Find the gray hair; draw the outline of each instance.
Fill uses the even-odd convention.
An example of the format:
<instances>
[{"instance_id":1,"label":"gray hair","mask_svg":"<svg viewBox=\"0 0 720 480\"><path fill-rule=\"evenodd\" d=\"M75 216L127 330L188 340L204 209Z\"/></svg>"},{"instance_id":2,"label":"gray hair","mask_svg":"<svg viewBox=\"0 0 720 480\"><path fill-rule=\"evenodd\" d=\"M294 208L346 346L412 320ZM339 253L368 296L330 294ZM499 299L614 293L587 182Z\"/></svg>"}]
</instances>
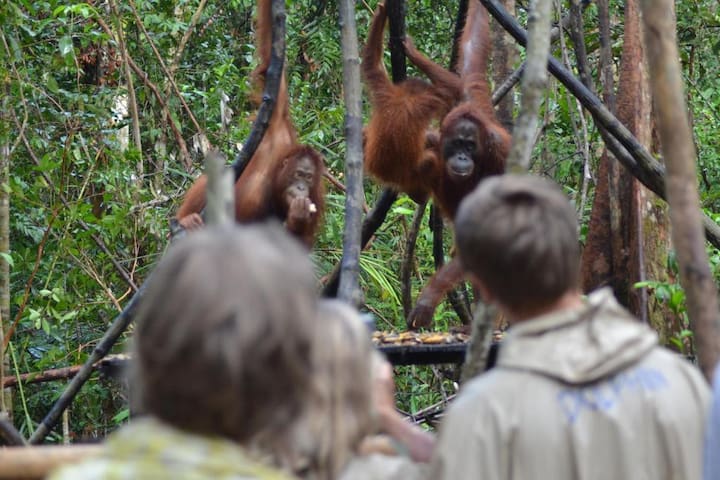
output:
<instances>
[{"instance_id":1,"label":"gray hair","mask_svg":"<svg viewBox=\"0 0 720 480\"><path fill-rule=\"evenodd\" d=\"M314 277L306 251L278 225L253 225L215 228L208 227L179 240L172 246L153 272L138 311L134 343L134 380L139 390L138 400L141 409L181 429L200 434L225 436L240 443L264 444L271 448L286 441L284 431L304 406L311 392L311 341L317 306Z\"/></svg>"}]
</instances>

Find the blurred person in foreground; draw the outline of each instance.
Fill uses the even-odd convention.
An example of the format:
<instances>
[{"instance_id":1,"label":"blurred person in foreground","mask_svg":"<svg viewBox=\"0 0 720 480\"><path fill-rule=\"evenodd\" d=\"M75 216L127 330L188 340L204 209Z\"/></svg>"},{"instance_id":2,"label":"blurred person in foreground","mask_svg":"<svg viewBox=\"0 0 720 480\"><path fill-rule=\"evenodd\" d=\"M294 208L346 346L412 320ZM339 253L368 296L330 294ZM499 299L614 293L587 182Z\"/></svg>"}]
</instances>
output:
<instances>
[{"instance_id":1,"label":"blurred person in foreground","mask_svg":"<svg viewBox=\"0 0 720 480\"><path fill-rule=\"evenodd\" d=\"M314 397L302 414L297 426L294 458L299 459L293 471L303 479L379 480L419 478L422 467L421 462L429 461L434 443L434 437L420 428L406 421L395 408L394 385L391 366L373 347L368 329L355 309L338 300L321 300L313 347Z\"/></svg>"},{"instance_id":2,"label":"blurred person in foreground","mask_svg":"<svg viewBox=\"0 0 720 480\"><path fill-rule=\"evenodd\" d=\"M698 370L685 359L658 346L657 334L618 304L609 289L601 289L584 298L579 287L580 252L576 212L557 184L537 176L508 174L484 180L462 203L455 221L457 249L465 269L487 303L495 304L511 325L501 345L496 367L466 384L444 418L431 468L433 479L479 478L484 480L531 479L575 480L700 479L702 474L702 441L710 392Z\"/></svg>"},{"instance_id":3,"label":"blurred person in foreground","mask_svg":"<svg viewBox=\"0 0 720 480\"><path fill-rule=\"evenodd\" d=\"M133 478L142 480L183 479L291 479L281 469L289 466L272 467L262 462L264 452L274 452L289 465L294 443L294 420L310 400L312 379L311 344L317 308L313 273L305 251L277 225L207 228L174 243L153 272L138 310L133 342L133 398L143 414L110 436L101 456L59 471L52 480Z\"/></svg>"},{"instance_id":4,"label":"blurred person in foreground","mask_svg":"<svg viewBox=\"0 0 720 480\"><path fill-rule=\"evenodd\" d=\"M706 435L706 439L704 457L704 480L716 480L720 479L720 365L716 365L713 384L713 397L711 410Z\"/></svg>"}]
</instances>

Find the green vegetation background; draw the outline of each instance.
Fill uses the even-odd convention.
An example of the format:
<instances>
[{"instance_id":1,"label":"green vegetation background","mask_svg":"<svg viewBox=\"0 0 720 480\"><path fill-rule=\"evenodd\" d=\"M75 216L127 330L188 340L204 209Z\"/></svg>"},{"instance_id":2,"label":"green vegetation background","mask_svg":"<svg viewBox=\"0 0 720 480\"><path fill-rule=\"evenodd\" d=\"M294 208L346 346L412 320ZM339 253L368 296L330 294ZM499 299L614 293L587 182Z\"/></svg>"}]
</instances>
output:
<instances>
[{"instance_id":1,"label":"green vegetation background","mask_svg":"<svg viewBox=\"0 0 720 480\"><path fill-rule=\"evenodd\" d=\"M197 129L172 89L152 47L156 48L164 62L170 65L200 1L132 0L118 2L119 18L102 2L6 0L0 3L0 80L0 145L10 148L7 182L1 186L10 195L10 251L0 253L10 264L11 318L2 318L5 329L18 317L8 350L10 375L81 363L133 292L122 271L140 285L167 245L168 221L201 166L201 154L195 149L200 133L232 158L251 127L247 77L253 66L252 0L209 2L201 12L173 78L203 132ZM322 151L331 174L342 182L344 154L341 53L335 1L298 0L287 3L287 55L292 114L303 140ZM699 155L698 173L704 205L709 212L720 211L720 145L716 133L720 124L720 38L717 34L720 17L715 0L678 3L679 39ZM402 195L362 259L362 283L369 311L376 315L380 329L404 328L398 273L415 204ZM544 130L536 149L535 171L552 176L576 199L582 182L583 162L573 139L572 119L578 116L577 106L561 86L552 81L543 106ZM114 116L112 106L126 90L123 67L112 62L118 51L102 24L116 32L120 21L129 55L147 75L148 82L161 91L173 121L191 151L194 169L187 173L163 108L142 78L133 75L141 125L142 151L120 148L117 131L131 120ZM103 436L127 417L125 393L119 385L96 378L86 385L70 410L70 435L76 439ZM457 0L418 0L409 2L408 29L419 48L441 64L449 64ZM398 370L399 407L415 412L454 393L452 383L440 369L408 367ZM328 184L328 212L312 258L321 279L341 257L344 195ZM16 388L14 398L15 422L24 433L31 432L66 385L61 381ZM416 293L433 272L432 236L425 220L419 234L413 288ZM598 42L595 7L585 11L587 41L592 63L596 65ZM615 58L618 62L622 40L622 4L611 1ZM357 21L362 44L375 1L357 3ZM655 293L675 305L682 316L682 296L675 285L656 285ZM436 317L436 328L444 330L455 323L453 312L443 304ZM221 102L225 95L234 114L226 129L221 122ZM98 77L90 70L95 55L105 55L107 67ZM596 162L603 146L593 125L590 145ZM366 201L372 206L380 188L366 179ZM589 201L581 215L586 221L591 205ZM712 252L714 267L720 262L717 251ZM123 351L125 341L114 350Z\"/></svg>"}]
</instances>

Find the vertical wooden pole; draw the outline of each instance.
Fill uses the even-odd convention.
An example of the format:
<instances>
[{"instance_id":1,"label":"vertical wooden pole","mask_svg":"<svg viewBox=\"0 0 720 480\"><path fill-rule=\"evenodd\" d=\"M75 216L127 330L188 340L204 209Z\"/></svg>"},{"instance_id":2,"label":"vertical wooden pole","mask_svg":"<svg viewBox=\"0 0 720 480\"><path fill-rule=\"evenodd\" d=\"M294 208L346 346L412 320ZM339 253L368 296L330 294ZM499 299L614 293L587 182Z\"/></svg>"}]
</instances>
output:
<instances>
[{"instance_id":1,"label":"vertical wooden pole","mask_svg":"<svg viewBox=\"0 0 720 480\"><path fill-rule=\"evenodd\" d=\"M343 238L343 250L338 297L343 300L354 305L359 305L362 301L362 293L359 286L359 259L361 247L362 209L364 202L363 177L362 114L361 102L360 63L355 14L355 0L341 0L339 4L340 10L340 23L342 31L343 73L344 98L346 110L345 118L346 152L345 172L346 183L345 222Z\"/></svg>"},{"instance_id":2,"label":"vertical wooden pole","mask_svg":"<svg viewBox=\"0 0 720 480\"><path fill-rule=\"evenodd\" d=\"M641 5L650 74L650 81L656 106L657 122L662 151L666 167L666 189L670 212L672 236L680 268L680 281L685 291L687 310L693 331L701 369L709 382L720 356L720 309L718 305L717 292L705 247L705 240L696 171L696 153L687 113L677 42L673 0L642 0Z\"/></svg>"},{"instance_id":3,"label":"vertical wooden pole","mask_svg":"<svg viewBox=\"0 0 720 480\"><path fill-rule=\"evenodd\" d=\"M208 179L206 191L206 197L205 220L208 225L226 225L234 222L234 178L231 170L225 167L225 163L224 156L216 151L209 151L205 160L205 172Z\"/></svg>"}]
</instances>

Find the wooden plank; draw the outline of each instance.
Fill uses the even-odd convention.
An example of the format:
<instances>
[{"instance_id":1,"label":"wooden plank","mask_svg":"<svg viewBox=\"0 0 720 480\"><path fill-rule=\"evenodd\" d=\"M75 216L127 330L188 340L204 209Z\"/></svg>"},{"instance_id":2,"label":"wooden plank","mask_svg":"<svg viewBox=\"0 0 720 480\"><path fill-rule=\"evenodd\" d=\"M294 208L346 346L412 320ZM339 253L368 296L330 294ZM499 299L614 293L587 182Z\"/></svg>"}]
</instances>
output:
<instances>
[{"instance_id":1,"label":"wooden plank","mask_svg":"<svg viewBox=\"0 0 720 480\"><path fill-rule=\"evenodd\" d=\"M42 479L56 468L62 465L78 462L99 454L102 450L102 444L95 444L91 445L55 446L17 447L0 448L0 479Z\"/></svg>"}]
</instances>

